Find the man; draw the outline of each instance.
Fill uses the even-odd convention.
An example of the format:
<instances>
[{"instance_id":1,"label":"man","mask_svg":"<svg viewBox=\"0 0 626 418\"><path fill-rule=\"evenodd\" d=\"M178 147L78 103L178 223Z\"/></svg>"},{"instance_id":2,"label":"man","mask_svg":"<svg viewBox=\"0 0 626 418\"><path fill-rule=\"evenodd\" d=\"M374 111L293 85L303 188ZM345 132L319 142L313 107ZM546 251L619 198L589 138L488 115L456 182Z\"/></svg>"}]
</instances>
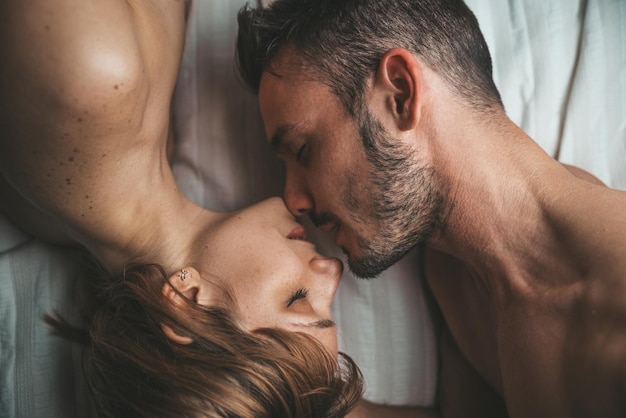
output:
<instances>
[{"instance_id":1,"label":"man","mask_svg":"<svg viewBox=\"0 0 626 418\"><path fill-rule=\"evenodd\" d=\"M626 193L606 188L589 173L557 163L507 117L492 78L491 59L475 17L461 0L374 0L277 0L269 8L241 11L238 47L239 65L243 78L257 93L269 143L286 163L285 201L294 215L308 215L320 229L334 232L335 243L347 253L352 271L362 277L373 277L397 261L413 247L423 245L427 280L455 341L472 366L504 400L511 417L625 416L626 412L626 214Z\"/></svg>"}]
</instances>

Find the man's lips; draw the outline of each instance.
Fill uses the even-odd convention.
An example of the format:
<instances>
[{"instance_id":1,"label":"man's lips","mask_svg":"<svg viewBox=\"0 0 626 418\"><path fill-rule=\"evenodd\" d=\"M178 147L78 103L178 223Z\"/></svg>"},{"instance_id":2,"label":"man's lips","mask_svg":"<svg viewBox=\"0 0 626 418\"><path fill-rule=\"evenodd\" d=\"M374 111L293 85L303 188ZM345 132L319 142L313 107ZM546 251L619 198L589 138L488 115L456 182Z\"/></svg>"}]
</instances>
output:
<instances>
[{"instance_id":1,"label":"man's lips","mask_svg":"<svg viewBox=\"0 0 626 418\"><path fill-rule=\"evenodd\" d=\"M324 232L332 232L336 230L337 229L337 225L334 223L332 223L328 222L330 223L325 223L321 225L318 226L318 230L319 229Z\"/></svg>"},{"instance_id":2,"label":"man's lips","mask_svg":"<svg viewBox=\"0 0 626 418\"><path fill-rule=\"evenodd\" d=\"M339 223L337 218L333 215L328 212L320 212L322 213L310 212L309 217L312 222L316 227L322 231L327 232L332 232L338 229Z\"/></svg>"}]
</instances>

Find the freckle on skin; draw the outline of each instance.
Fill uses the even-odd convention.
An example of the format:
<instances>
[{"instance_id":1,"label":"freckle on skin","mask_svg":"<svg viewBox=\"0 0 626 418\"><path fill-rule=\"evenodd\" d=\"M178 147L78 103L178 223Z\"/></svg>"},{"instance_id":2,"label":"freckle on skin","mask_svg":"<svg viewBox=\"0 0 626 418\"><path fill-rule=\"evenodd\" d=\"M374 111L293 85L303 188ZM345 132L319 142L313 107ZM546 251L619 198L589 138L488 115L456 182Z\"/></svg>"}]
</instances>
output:
<instances>
[{"instance_id":1,"label":"freckle on skin","mask_svg":"<svg viewBox=\"0 0 626 418\"><path fill-rule=\"evenodd\" d=\"M81 151L77 148L74 148L73 151L74 153L78 153Z\"/></svg>"},{"instance_id":2,"label":"freckle on skin","mask_svg":"<svg viewBox=\"0 0 626 418\"><path fill-rule=\"evenodd\" d=\"M78 122L82 122L82 118L79 117L77 120Z\"/></svg>"},{"instance_id":3,"label":"freckle on skin","mask_svg":"<svg viewBox=\"0 0 626 418\"><path fill-rule=\"evenodd\" d=\"M74 157L69 157L68 160L69 162L73 162L74 161Z\"/></svg>"},{"instance_id":4,"label":"freckle on skin","mask_svg":"<svg viewBox=\"0 0 626 418\"><path fill-rule=\"evenodd\" d=\"M114 89L117 89L115 90L119 89L119 85L116 84L114 87Z\"/></svg>"}]
</instances>

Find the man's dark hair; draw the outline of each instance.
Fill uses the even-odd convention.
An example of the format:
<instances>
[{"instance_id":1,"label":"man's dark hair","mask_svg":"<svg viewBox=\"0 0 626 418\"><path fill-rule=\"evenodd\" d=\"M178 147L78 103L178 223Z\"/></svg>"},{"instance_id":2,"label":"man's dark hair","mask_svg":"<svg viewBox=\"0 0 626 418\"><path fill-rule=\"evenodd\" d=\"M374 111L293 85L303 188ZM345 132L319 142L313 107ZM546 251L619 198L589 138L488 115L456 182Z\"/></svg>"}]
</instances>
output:
<instances>
[{"instance_id":1,"label":"man's dark hair","mask_svg":"<svg viewBox=\"0 0 626 418\"><path fill-rule=\"evenodd\" d=\"M492 64L487 45L474 15L462 0L276 0L266 7L252 8L246 6L240 10L238 18L239 26L237 53L239 74L248 85L257 93L263 72L270 71L277 53L287 47L292 48L297 55L296 65L309 72L311 78L324 83L338 96L350 114L356 116L360 113L366 83L377 69L384 54L392 48L401 47L412 52L426 65L438 73L456 93L479 111L502 107L501 98L492 78Z\"/></svg>"}]
</instances>

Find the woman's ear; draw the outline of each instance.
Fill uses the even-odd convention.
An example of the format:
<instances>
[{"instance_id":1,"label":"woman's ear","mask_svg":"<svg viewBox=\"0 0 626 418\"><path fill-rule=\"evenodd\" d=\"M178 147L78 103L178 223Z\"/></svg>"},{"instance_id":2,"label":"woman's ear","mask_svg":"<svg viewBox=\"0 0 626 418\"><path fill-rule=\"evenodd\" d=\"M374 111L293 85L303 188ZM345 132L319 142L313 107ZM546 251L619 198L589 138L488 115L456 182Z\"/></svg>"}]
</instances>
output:
<instances>
[{"instance_id":1,"label":"woman's ear","mask_svg":"<svg viewBox=\"0 0 626 418\"><path fill-rule=\"evenodd\" d=\"M192 268L188 267L174 273L168 278L168 282L163 285L162 292L167 298L172 303L183 309L187 303L181 298L181 294L193 302L197 302L197 298L201 285L199 272ZM194 342L191 338L179 334L171 327L162 323L161 327L166 336L174 342L185 345Z\"/></svg>"},{"instance_id":2,"label":"woman's ear","mask_svg":"<svg viewBox=\"0 0 626 418\"><path fill-rule=\"evenodd\" d=\"M198 271L191 267L187 267L172 274L168 279L168 283L165 283L162 289L162 292L171 302L176 304L180 307L182 307L183 300L181 300L180 295L181 294L191 301L197 302L198 293L202 284Z\"/></svg>"},{"instance_id":3,"label":"woman's ear","mask_svg":"<svg viewBox=\"0 0 626 418\"><path fill-rule=\"evenodd\" d=\"M407 131L416 127L420 120L424 91L423 76L420 64L414 55L408 50L401 48L395 48L386 52L381 61L375 77L374 89L384 102L385 111L393 120L400 131Z\"/></svg>"},{"instance_id":4,"label":"woman's ear","mask_svg":"<svg viewBox=\"0 0 626 418\"><path fill-rule=\"evenodd\" d=\"M183 345L187 345L192 343L194 341L189 337L183 336L177 333L169 326L162 323L161 322L161 327L165 335L172 341L179 344Z\"/></svg>"}]
</instances>

